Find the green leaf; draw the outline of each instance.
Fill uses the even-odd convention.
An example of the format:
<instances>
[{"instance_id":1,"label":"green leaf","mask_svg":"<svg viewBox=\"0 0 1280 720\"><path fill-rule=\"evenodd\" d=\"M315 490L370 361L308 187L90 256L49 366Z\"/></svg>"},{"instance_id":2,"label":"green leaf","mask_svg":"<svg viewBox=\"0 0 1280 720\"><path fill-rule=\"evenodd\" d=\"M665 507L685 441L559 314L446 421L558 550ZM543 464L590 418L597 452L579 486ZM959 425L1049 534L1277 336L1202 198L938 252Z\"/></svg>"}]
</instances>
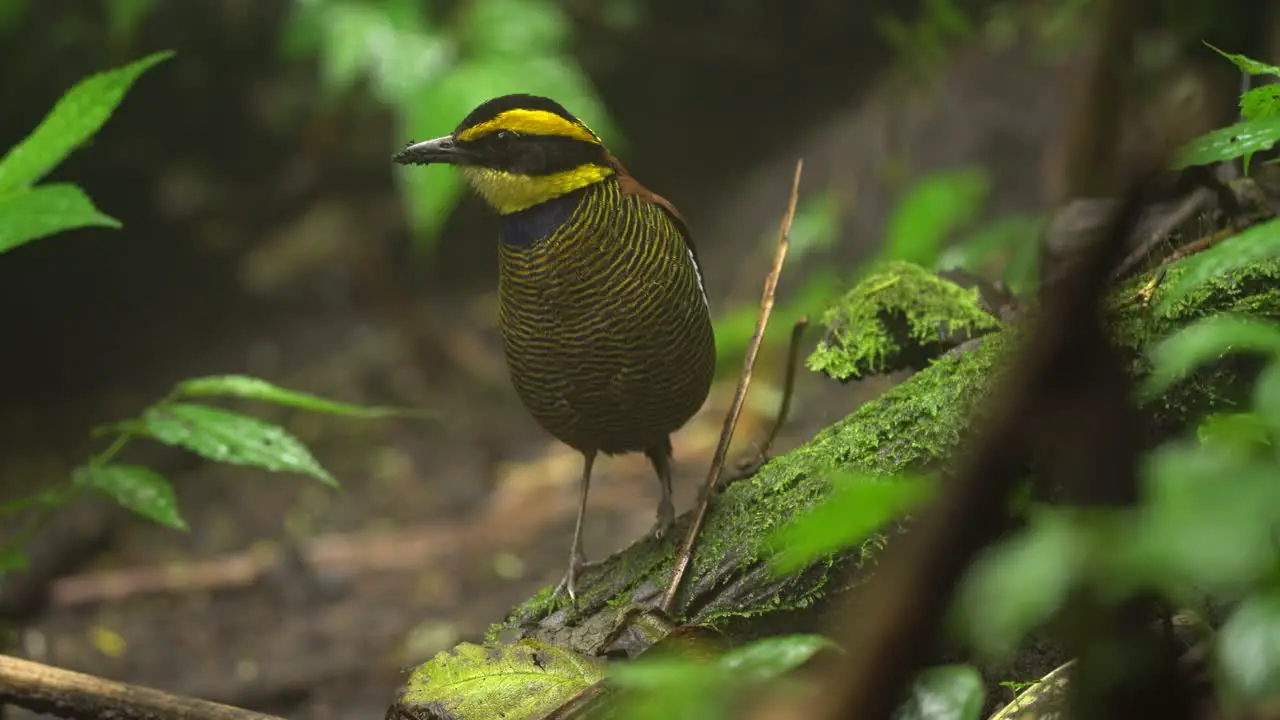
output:
<instances>
[{"instance_id":1,"label":"green leaf","mask_svg":"<svg viewBox=\"0 0 1280 720\"><path fill-rule=\"evenodd\" d=\"M1243 117L1250 120L1254 119L1274 117L1280 115L1280 85L1275 83L1253 88L1242 95L1240 99L1240 110Z\"/></svg>"},{"instance_id":2,"label":"green leaf","mask_svg":"<svg viewBox=\"0 0 1280 720\"><path fill-rule=\"evenodd\" d=\"M320 413L361 418L379 418L391 416L423 414L418 410L376 406L366 407L334 401L308 393L286 389L259 378L243 375L222 375L190 379L182 382L177 387L177 392L186 397L219 396L256 400Z\"/></svg>"},{"instance_id":3,"label":"green leaf","mask_svg":"<svg viewBox=\"0 0 1280 720\"><path fill-rule=\"evenodd\" d=\"M1231 700L1250 705L1274 701L1280 697L1280 592L1274 589L1251 596L1242 603L1222 628L1216 637L1215 669L1219 682L1218 687L1224 689Z\"/></svg>"},{"instance_id":4,"label":"green leaf","mask_svg":"<svg viewBox=\"0 0 1280 720\"><path fill-rule=\"evenodd\" d=\"M826 188L822 193L803 202L798 207L791 227L789 252L796 261L817 250L825 250L832 247L839 235L839 225L841 217L839 196L830 188ZM776 241L777 228L769 228L764 235L764 245L772 249Z\"/></svg>"},{"instance_id":5,"label":"green leaf","mask_svg":"<svg viewBox=\"0 0 1280 720\"><path fill-rule=\"evenodd\" d=\"M1253 352L1274 355L1280 354L1280 324L1254 317L1229 313L1220 313L1199 320L1181 329L1156 344L1149 352L1153 370L1142 386L1143 397L1154 397L1164 392L1202 366L1231 352Z\"/></svg>"},{"instance_id":6,"label":"green leaf","mask_svg":"<svg viewBox=\"0 0 1280 720\"><path fill-rule=\"evenodd\" d=\"M1108 558L1112 586L1154 586L1177 598L1193 590L1208 592L1235 592L1247 587L1271 573L1280 557L1273 539L1280 526L1280 485L1275 482L1274 461L1263 461L1217 446L1178 442L1161 446L1146 459L1142 471L1145 503L1135 522L1130 525L1128 540L1117 543Z\"/></svg>"},{"instance_id":7,"label":"green leaf","mask_svg":"<svg viewBox=\"0 0 1280 720\"><path fill-rule=\"evenodd\" d=\"M801 569L813 560L860 543L873 533L927 500L936 488L933 479L907 476L880 477L862 474L837 476L835 490L826 500L773 534L766 542L778 551L773 560L775 571L782 575Z\"/></svg>"},{"instance_id":8,"label":"green leaf","mask_svg":"<svg viewBox=\"0 0 1280 720\"><path fill-rule=\"evenodd\" d=\"M102 466L88 465L82 466L73 471L73 482L78 486L98 491L110 497L123 507L166 527L182 530L188 529L187 524L178 511L176 498L171 484L163 476L144 466L117 464L107 464Z\"/></svg>"},{"instance_id":9,"label":"green leaf","mask_svg":"<svg viewBox=\"0 0 1280 720\"><path fill-rule=\"evenodd\" d=\"M983 273L983 266L993 255L1011 248L1015 254L1025 246L1037 246L1044 227L1044 220L1040 216L1016 215L1001 218L982 225L960 241L946 248L940 256L937 267L941 269L962 268L975 273Z\"/></svg>"},{"instance_id":10,"label":"green leaf","mask_svg":"<svg viewBox=\"0 0 1280 720\"><path fill-rule=\"evenodd\" d=\"M292 472L309 476L331 486L338 487L336 479L316 461L306 446L283 428L245 415L203 405L180 403L170 403L148 409L143 415L140 431L162 443L185 449L213 461L259 468L277 472Z\"/></svg>"},{"instance_id":11,"label":"green leaf","mask_svg":"<svg viewBox=\"0 0 1280 720\"><path fill-rule=\"evenodd\" d=\"M1264 416L1251 412L1222 412L1209 415L1197 426L1197 438L1202 444L1218 446L1224 448L1235 448L1250 451L1271 445L1271 428Z\"/></svg>"},{"instance_id":12,"label":"green leaf","mask_svg":"<svg viewBox=\"0 0 1280 720\"><path fill-rule=\"evenodd\" d=\"M1280 431L1280 361L1272 361L1259 375L1255 383L1253 398L1253 408L1272 431Z\"/></svg>"},{"instance_id":13,"label":"green leaf","mask_svg":"<svg viewBox=\"0 0 1280 720\"><path fill-rule=\"evenodd\" d=\"M1250 155L1270 149L1280 138L1280 117L1262 117L1244 121L1227 127L1211 131L1193 140L1178 151L1173 169L1181 169L1192 166L1212 164Z\"/></svg>"},{"instance_id":14,"label":"green leaf","mask_svg":"<svg viewBox=\"0 0 1280 720\"><path fill-rule=\"evenodd\" d=\"M937 261L948 235L977 216L990 188L990 179L983 169L967 169L934 174L916 184L898 204L890 220L885 244L881 252L881 260L903 260L930 267Z\"/></svg>"},{"instance_id":15,"label":"green leaf","mask_svg":"<svg viewBox=\"0 0 1280 720\"><path fill-rule=\"evenodd\" d=\"M917 675L911 686L908 699L895 713L894 720L976 720L980 718L986 694L984 682L979 671L969 665L948 665L925 669Z\"/></svg>"},{"instance_id":16,"label":"green leaf","mask_svg":"<svg viewBox=\"0 0 1280 720\"><path fill-rule=\"evenodd\" d=\"M116 220L100 212L79 188L71 184L48 184L28 189L20 189L0 196L0 253L46 236L73 229L93 226L118 228L122 225Z\"/></svg>"},{"instance_id":17,"label":"green leaf","mask_svg":"<svg viewBox=\"0 0 1280 720\"><path fill-rule=\"evenodd\" d=\"M596 659L527 638L511 645L479 645L464 642L450 650L438 653L433 659L417 667L411 675L398 703L415 717L447 717L463 719L496 718L539 718L552 711L581 691L604 678L604 665Z\"/></svg>"},{"instance_id":18,"label":"green leaf","mask_svg":"<svg viewBox=\"0 0 1280 720\"><path fill-rule=\"evenodd\" d=\"M67 91L35 130L0 161L0 196L28 186L42 178L75 149L95 134L110 117L129 89L144 71L174 55L171 50L155 53L122 67L87 77Z\"/></svg>"},{"instance_id":19,"label":"green leaf","mask_svg":"<svg viewBox=\"0 0 1280 720\"><path fill-rule=\"evenodd\" d=\"M839 646L828 638L818 635L799 634L765 638L728 651L717 660L718 664L731 674L736 681L755 684L775 679L802 666L822 650L840 650Z\"/></svg>"},{"instance_id":20,"label":"green leaf","mask_svg":"<svg viewBox=\"0 0 1280 720\"><path fill-rule=\"evenodd\" d=\"M1236 235L1182 260L1175 267L1179 273L1171 282L1167 282L1159 293L1161 297L1159 308L1161 312L1167 314L1174 304L1182 300L1203 283L1267 259L1280 256L1280 217L1255 225Z\"/></svg>"},{"instance_id":21,"label":"green leaf","mask_svg":"<svg viewBox=\"0 0 1280 720\"><path fill-rule=\"evenodd\" d=\"M1028 512L1029 524L1026 530L997 544L979 557L962 584L956 606L955 625L981 654L991 658L1008 657L1028 633L1048 620L1061 605L1083 567L1087 547L1075 523L1066 513Z\"/></svg>"},{"instance_id":22,"label":"green leaf","mask_svg":"<svg viewBox=\"0 0 1280 720\"><path fill-rule=\"evenodd\" d=\"M11 572L25 570L28 566L29 559L27 554L18 548L0 547L0 579L4 575Z\"/></svg>"},{"instance_id":23,"label":"green leaf","mask_svg":"<svg viewBox=\"0 0 1280 720\"><path fill-rule=\"evenodd\" d=\"M655 658L643 657L634 662L613 664L609 671L609 683L622 691L618 716L624 720L649 720L653 718L676 720L727 720L728 694L732 690L731 678L721 664L685 657L664 656Z\"/></svg>"},{"instance_id":24,"label":"green leaf","mask_svg":"<svg viewBox=\"0 0 1280 720\"><path fill-rule=\"evenodd\" d=\"M1268 74L1280 77L1280 67L1257 61L1244 55L1226 52L1205 41L1205 45L1236 65L1243 72L1251 75Z\"/></svg>"},{"instance_id":25,"label":"green leaf","mask_svg":"<svg viewBox=\"0 0 1280 720\"><path fill-rule=\"evenodd\" d=\"M0 517L12 515L39 508L53 508L66 503L69 499L67 490L63 487L43 491L37 494L0 502Z\"/></svg>"}]
</instances>

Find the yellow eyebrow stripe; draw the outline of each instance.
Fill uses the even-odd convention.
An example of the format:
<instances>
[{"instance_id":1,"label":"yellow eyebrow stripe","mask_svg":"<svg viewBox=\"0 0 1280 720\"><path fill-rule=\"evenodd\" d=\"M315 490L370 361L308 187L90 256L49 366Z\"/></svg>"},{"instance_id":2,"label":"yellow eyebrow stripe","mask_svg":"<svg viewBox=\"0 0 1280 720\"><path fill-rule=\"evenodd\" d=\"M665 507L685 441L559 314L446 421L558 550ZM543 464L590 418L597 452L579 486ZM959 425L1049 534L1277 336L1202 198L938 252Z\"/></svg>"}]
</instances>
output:
<instances>
[{"instance_id":1,"label":"yellow eyebrow stripe","mask_svg":"<svg viewBox=\"0 0 1280 720\"><path fill-rule=\"evenodd\" d=\"M557 114L542 110L514 109L503 112L492 119L463 130L455 138L461 141L471 141L500 130L523 134L565 137L595 144L600 144L600 139L584 126L570 122Z\"/></svg>"}]
</instances>

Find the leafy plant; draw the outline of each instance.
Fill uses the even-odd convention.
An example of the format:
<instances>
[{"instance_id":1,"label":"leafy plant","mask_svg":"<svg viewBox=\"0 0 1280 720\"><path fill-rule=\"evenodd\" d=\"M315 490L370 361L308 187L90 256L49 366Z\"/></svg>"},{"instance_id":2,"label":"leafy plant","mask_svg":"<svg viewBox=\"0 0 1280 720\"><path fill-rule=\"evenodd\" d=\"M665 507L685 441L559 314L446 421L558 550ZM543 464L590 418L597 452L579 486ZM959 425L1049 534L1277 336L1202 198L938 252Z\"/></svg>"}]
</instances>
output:
<instances>
[{"instance_id":1,"label":"leafy plant","mask_svg":"<svg viewBox=\"0 0 1280 720\"><path fill-rule=\"evenodd\" d=\"M223 375L186 380L137 418L98 429L113 438L106 448L73 471L65 484L30 497L0 502L0 520L28 513L28 522L0 548L0 574L25 564L24 544L48 513L84 492L100 492L121 506L168 528L185 529L172 486L163 476L146 467L117 462L118 455L133 439L146 439L184 449L213 461L305 475L335 487L338 483L301 441L281 427L240 413L193 401L202 398L235 398L260 401L315 412L372 419L407 412L395 409L358 407L279 387L261 379L239 375ZM98 211L80 188L70 183L35 184L100 129L142 73L173 55L163 51L110 71L90 76L67 91L36 129L0 160L0 252L71 229L93 226L120 227L120 222Z\"/></svg>"},{"instance_id":2,"label":"leafy plant","mask_svg":"<svg viewBox=\"0 0 1280 720\"><path fill-rule=\"evenodd\" d=\"M100 212L81 188L69 183L36 184L78 147L92 137L110 117L132 85L143 72L172 56L172 52L166 51L153 54L125 66L88 77L67 91L34 131L0 159L0 254L31 241L71 229L94 226L120 228L120 222Z\"/></svg>"}]
</instances>

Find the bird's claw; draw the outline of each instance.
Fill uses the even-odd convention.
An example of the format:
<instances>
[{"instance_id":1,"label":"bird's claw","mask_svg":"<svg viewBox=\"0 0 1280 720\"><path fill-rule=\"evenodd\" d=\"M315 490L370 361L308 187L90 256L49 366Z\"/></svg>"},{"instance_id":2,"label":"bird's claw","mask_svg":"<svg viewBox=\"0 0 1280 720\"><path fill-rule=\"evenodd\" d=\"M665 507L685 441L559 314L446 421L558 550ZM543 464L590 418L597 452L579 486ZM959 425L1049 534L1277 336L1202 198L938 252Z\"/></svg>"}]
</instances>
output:
<instances>
[{"instance_id":1,"label":"bird's claw","mask_svg":"<svg viewBox=\"0 0 1280 720\"><path fill-rule=\"evenodd\" d=\"M665 501L659 504L656 514L656 520L650 532L654 539L659 541L663 539L674 524L674 509L673 504L669 501Z\"/></svg>"},{"instance_id":2,"label":"bird's claw","mask_svg":"<svg viewBox=\"0 0 1280 720\"><path fill-rule=\"evenodd\" d=\"M582 571L599 565L604 561L587 561L580 555L572 560L566 573L553 591L552 599L562 594L567 594L571 602L576 602L576 582Z\"/></svg>"}]
</instances>

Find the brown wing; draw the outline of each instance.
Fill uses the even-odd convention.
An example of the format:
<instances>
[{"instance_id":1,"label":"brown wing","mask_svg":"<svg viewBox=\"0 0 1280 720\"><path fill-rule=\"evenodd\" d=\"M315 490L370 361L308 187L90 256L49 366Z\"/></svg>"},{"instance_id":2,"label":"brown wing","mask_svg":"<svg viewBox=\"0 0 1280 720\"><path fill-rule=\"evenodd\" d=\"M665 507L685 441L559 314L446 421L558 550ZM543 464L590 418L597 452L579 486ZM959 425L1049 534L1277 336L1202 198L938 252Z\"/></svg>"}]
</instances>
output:
<instances>
[{"instance_id":1,"label":"brown wing","mask_svg":"<svg viewBox=\"0 0 1280 720\"><path fill-rule=\"evenodd\" d=\"M700 262L697 255L697 251L686 223L677 209L671 202L640 184L625 168L619 160L611 154L606 153L607 159L614 169L623 195L633 195L658 206L664 210L674 222L693 258L699 273L701 273Z\"/></svg>"}]
</instances>

